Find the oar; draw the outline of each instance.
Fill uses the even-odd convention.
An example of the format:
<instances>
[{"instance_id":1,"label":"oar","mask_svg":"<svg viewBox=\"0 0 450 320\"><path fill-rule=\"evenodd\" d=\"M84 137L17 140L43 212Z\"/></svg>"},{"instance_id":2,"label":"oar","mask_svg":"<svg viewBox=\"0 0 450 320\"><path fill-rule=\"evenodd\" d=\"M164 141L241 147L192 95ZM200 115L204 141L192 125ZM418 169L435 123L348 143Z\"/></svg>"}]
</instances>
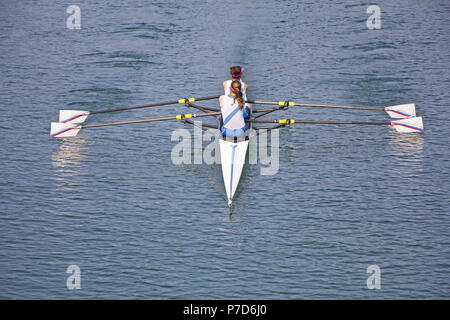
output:
<instances>
[{"instance_id":1,"label":"oar","mask_svg":"<svg viewBox=\"0 0 450 320\"><path fill-rule=\"evenodd\" d=\"M407 118L416 116L415 104L405 104L393 106L385 107L370 107L356 106L334 105L317 104L307 103L299 103L291 101L280 101L276 102L264 101L246 101L247 103L254 104L270 105L287 106L315 107L326 108L349 109L368 110L385 111L393 118Z\"/></svg>"},{"instance_id":2,"label":"oar","mask_svg":"<svg viewBox=\"0 0 450 320\"><path fill-rule=\"evenodd\" d=\"M182 103L206 100L216 99L220 97L220 94L215 96L211 96L195 98L185 98L177 100L171 101L148 104L127 107L111 109L107 109L98 111L92 111L70 110L60 110L59 118L59 122L64 123L83 123L89 115L104 113L114 112L121 111L144 108L160 106Z\"/></svg>"},{"instance_id":3,"label":"oar","mask_svg":"<svg viewBox=\"0 0 450 320\"><path fill-rule=\"evenodd\" d=\"M221 114L221 112L210 112L212 113L192 114L182 114L170 117L156 118L137 120L117 122L94 124L84 125L71 123L51 122L51 131L50 133L51 137L71 137L76 136L81 129L98 127L111 126L130 124L143 123L160 121L173 120L181 120L193 118L212 116L216 116Z\"/></svg>"},{"instance_id":4,"label":"oar","mask_svg":"<svg viewBox=\"0 0 450 320\"><path fill-rule=\"evenodd\" d=\"M319 121L297 120L288 119L272 120L248 120L249 122L258 123L271 123L282 124L288 126L295 123L308 124L325 124L348 125L389 125L394 127L398 132L405 133L417 132L422 133L424 130L423 124L422 117L413 117L389 122L373 122L351 121Z\"/></svg>"}]
</instances>

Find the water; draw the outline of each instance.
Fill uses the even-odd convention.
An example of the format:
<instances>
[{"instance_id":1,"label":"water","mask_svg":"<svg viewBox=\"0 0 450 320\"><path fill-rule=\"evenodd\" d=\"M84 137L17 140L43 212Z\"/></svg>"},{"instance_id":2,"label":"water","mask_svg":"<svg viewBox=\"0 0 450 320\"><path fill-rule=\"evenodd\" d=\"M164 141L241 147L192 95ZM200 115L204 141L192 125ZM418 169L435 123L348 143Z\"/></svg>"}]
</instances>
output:
<instances>
[{"instance_id":1,"label":"water","mask_svg":"<svg viewBox=\"0 0 450 320\"><path fill-rule=\"evenodd\" d=\"M367 3L342 1L329 3L274 1L221 3L216 1L164 2L130 1L126 3L78 1L81 11L81 30L66 29L67 1L3 1L0 5L0 126L1 142L0 219L0 298L53 299L212 299L415 299L450 298L449 273L449 113L449 2L380 1L382 29L367 30ZM400 135L386 127L300 125L280 132L280 168L275 176L260 175L261 163L247 168L232 210L228 209L218 165L172 165L170 154L176 143L170 140L174 128L189 128L178 122L86 129L75 139L60 141L49 137L50 121L57 121L59 109L97 110L190 97L219 94L230 65L244 64L249 98L265 100L285 99L333 104L383 106L414 102L427 130L424 135ZM387 121L387 115L375 112L294 108L267 118ZM184 108L178 105L91 116L88 123L128 120L179 114ZM81 268L81 290L68 290L66 268L73 263ZM366 268L377 264L381 270L381 290L368 290Z\"/></svg>"}]
</instances>

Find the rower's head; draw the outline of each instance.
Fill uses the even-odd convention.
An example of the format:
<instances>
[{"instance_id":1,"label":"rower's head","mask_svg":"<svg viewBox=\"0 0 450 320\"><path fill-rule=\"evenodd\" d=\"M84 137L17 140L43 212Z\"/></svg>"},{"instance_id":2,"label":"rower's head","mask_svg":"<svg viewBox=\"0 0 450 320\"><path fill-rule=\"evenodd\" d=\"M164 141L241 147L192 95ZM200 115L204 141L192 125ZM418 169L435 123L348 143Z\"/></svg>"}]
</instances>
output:
<instances>
[{"instance_id":1,"label":"rower's head","mask_svg":"<svg viewBox=\"0 0 450 320\"><path fill-rule=\"evenodd\" d=\"M240 79L242 77L242 73L244 70L244 68L240 66L234 66L230 67L230 74L233 79Z\"/></svg>"},{"instance_id":2,"label":"rower's head","mask_svg":"<svg viewBox=\"0 0 450 320\"><path fill-rule=\"evenodd\" d=\"M237 101L240 108L242 110L244 106L244 101L242 92L242 88L240 80L233 80L230 85L230 92L231 94L236 100Z\"/></svg>"}]
</instances>

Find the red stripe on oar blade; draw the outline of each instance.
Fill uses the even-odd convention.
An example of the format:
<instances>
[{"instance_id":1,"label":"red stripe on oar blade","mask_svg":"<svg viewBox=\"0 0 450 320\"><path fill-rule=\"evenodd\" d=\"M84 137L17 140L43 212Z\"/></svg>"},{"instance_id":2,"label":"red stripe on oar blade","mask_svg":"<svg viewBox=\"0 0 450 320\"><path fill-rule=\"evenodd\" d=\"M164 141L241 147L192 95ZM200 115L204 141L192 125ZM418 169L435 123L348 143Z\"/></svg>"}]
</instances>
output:
<instances>
[{"instance_id":1,"label":"red stripe on oar blade","mask_svg":"<svg viewBox=\"0 0 450 320\"><path fill-rule=\"evenodd\" d=\"M54 137L61 134L73 129L80 127L78 126L73 126L75 127L71 127L63 130L59 132L52 135L50 136Z\"/></svg>"},{"instance_id":2,"label":"red stripe on oar blade","mask_svg":"<svg viewBox=\"0 0 450 320\"><path fill-rule=\"evenodd\" d=\"M412 129L423 132L424 130L421 128L415 127L410 125L394 122L389 123L392 125L398 125L406 127Z\"/></svg>"},{"instance_id":3,"label":"red stripe on oar blade","mask_svg":"<svg viewBox=\"0 0 450 320\"><path fill-rule=\"evenodd\" d=\"M383 110L387 111L392 112L405 116L409 117L413 117L413 116L399 111L387 109L386 108Z\"/></svg>"},{"instance_id":4,"label":"red stripe on oar blade","mask_svg":"<svg viewBox=\"0 0 450 320\"><path fill-rule=\"evenodd\" d=\"M87 115L88 114L81 114L79 115L78 115L74 117L68 119L62 122L62 123L66 123L74 120L80 117Z\"/></svg>"}]
</instances>

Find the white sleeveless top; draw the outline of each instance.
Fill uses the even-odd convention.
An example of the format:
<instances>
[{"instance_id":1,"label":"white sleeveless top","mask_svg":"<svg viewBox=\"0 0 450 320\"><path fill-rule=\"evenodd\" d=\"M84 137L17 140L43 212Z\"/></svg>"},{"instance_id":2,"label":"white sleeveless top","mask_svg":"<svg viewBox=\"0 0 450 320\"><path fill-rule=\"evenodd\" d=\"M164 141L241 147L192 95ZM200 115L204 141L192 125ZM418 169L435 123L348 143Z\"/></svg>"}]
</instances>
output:
<instances>
[{"instance_id":1,"label":"white sleeveless top","mask_svg":"<svg viewBox=\"0 0 450 320\"><path fill-rule=\"evenodd\" d=\"M244 101L247 101L246 93L244 89L245 83L240 78L241 86L241 90L243 94L243 97ZM227 84L225 92L225 95L230 95L230 90L231 82L234 80L227 80L226 84ZM246 105L244 106L249 107L249 104L247 103L244 104Z\"/></svg>"},{"instance_id":2,"label":"white sleeveless top","mask_svg":"<svg viewBox=\"0 0 450 320\"><path fill-rule=\"evenodd\" d=\"M234 102L234 97L227 95L223 96L223 105L221 108L222 118L224 123L225 128L230 129L240 129L244 127L245 123L242 109L241 111L237 102L238 101ZM229 117L234 111L235 113L230 119ZM230 120L225 124L227 118ZM237 112L235 112L237 108L239 109Z\"/></svg>"}]
</instances>

